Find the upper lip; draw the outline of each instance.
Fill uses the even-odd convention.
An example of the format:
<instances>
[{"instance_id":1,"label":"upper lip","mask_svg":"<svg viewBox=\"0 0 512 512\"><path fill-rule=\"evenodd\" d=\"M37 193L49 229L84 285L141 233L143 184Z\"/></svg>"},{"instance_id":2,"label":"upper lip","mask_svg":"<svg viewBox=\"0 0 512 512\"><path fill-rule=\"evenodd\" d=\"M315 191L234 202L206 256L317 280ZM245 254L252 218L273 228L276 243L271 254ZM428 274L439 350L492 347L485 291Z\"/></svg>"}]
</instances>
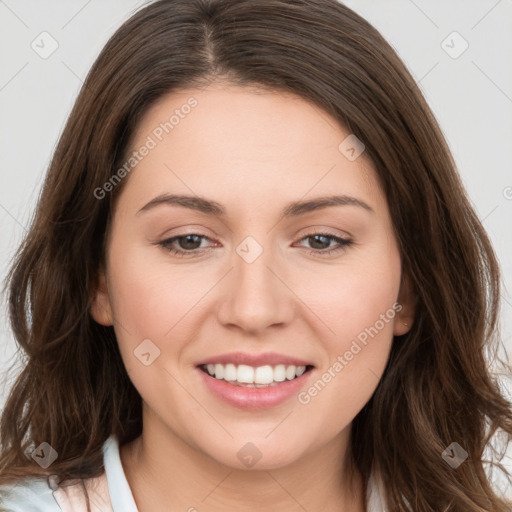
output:
<instances>
[{"instance_id":1,"label":"upper lip","mask_svg":"<svg viewBox=\"0 0 512 512\"><path fill-rule=\"evenodd\" d=\"M271 365L271 366L279 364L301 366L313 366L312 364L304 360L288 355L270 352L255 354L239 352L232 352L209 357L197 363L197 366L217 363L222 364L230 363L236 365L244 364L255 367L267 365Z\"/></svg>"}]
</instances>

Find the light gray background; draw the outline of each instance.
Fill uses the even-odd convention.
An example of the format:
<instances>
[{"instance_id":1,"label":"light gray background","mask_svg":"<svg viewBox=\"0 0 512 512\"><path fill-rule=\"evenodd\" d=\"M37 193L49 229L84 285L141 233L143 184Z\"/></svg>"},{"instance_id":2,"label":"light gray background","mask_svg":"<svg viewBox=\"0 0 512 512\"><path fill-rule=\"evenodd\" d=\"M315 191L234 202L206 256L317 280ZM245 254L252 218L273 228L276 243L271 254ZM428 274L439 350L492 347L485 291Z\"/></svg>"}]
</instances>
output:
<instances>
[{"instance_id":1,"label":"light gray background","mask_svg":"<svg viewBox=\"0 0 512 512\"><path fill-rule=\"evenodd\" d=\"M512 353L512 0L346 0L346 4L371 22L395 48L419 83L447 138L474 207L493 241L503 271L502 332L508 354ZM0 276L5 276L9 260L15 253L31 217L43 178L57 141L86 73L110 35L136 10L147 2L142 1L86 0L76 1L0 0L0 184ZM10 364L15 347L5 316L5 299L3 299L0 320L0 372ZM31 44L43 45L40 34L46 30L57 42L59 47L45 60L32 49ZM0 408L6 397L7 375L0 375ZM467 50L457 56L467 43ZM50 43L46 38L46 50Z\"/></svg>"}]
</instances>

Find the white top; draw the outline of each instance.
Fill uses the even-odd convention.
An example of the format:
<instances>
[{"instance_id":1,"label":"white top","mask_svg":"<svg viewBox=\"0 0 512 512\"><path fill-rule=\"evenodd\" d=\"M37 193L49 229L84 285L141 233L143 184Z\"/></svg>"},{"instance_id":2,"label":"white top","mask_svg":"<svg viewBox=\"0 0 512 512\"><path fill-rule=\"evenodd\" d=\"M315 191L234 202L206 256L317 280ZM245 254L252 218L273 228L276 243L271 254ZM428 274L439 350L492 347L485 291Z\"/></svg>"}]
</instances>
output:
<instances>
[{"instance_id":1,"label":"white top","mask_svg":"<svg viewBox=\"0 0 512 512\"><path fill-rule=\"evenodd\" d=\"M81 484L65 487L59 487L54 483L52 478L38 477L26 477L8 486L0 486L0 512L87 512L85 496ZM101 476L84 480L89 496L92 512L138 512L132 493L123 470L119 453L118 439L113 434L105 442L102 448L103 452L105 471ZM373 478L371 477L368 488L368 512L387 512Z\"/></svg>"}]
</instances>

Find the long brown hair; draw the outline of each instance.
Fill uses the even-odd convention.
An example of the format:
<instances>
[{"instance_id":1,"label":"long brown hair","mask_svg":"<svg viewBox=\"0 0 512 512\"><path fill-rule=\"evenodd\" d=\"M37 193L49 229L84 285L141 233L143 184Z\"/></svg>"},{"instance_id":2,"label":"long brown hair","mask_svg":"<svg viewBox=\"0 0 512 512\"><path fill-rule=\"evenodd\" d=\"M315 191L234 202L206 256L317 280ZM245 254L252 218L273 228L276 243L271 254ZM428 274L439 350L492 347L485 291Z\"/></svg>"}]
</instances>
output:
<instances>
[{"instance_id":1,"label":"long brown hair","mask_svg":"<svg viewBox=\"0 0 512 512\"><path fill-rule=\"evenodd\" d=\"M401 254L403 269L411 278L416 299L414 325L407 335L395 337L387 367L372 398L353 421L350 458L362 476L365 488L373 470L381 477L389 511L510 511L511 504L495 493L485 470L484 451L496 432L504 433L506 445L512 437L512 411L486 358L490 347L497 347L500 275L493 248L468 199L445 140L435 118L409 72L389 44L368 22L336 0L159 0L138 11L114 33L91 68L58 143L45 180L33 221L8 276L10 318L15 339L26 354L26 362L9 395L1 419L0 483L24 476L57 474L62 480L94 477L103 473L101 445L113 433L121 445L138 437L142 430L142 399L127 376L112 328L97 324L89 312L100 266L104 264L105 240L114 203L129 176L98 200L96 190L110 180L125 160L132 135L142 115L164 94L221 80L244 86L254 86L296 93L330 114L364 143L387 198ZM30 442L36 446L47 441L59 454L48 469L39 468L25 453ZM468 458L455 470L440 455L454 441L468 453Z\"/></svg>"}]
</instances>

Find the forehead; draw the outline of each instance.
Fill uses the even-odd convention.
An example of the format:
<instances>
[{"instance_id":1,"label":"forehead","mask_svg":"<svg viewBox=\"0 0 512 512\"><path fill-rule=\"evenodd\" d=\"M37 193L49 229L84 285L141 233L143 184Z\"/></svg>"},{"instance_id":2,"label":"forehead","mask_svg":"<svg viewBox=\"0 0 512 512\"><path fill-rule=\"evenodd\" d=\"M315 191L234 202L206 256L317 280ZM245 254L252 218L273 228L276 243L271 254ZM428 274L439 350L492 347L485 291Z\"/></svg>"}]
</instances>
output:
<instances>
[{"instance_id":1,"label":"forehead","mask_svg":"<svg viewBox=\"0 0 512 512\"><path fill-rule=\"evenodd\" d=\"M143 196L176 190L207 196L214 194L221 201L254 194L260 196L260 203L268 200L270 193L275 198L282 196L284 201L310 195L364 193L367 199L379 200L379 190L373 165L364 152L354 160L348 159L342 151L352 135L327 113L312 103L294 94L239 86L214 84L205 88L182 89L163 96L150 108L140 120L127 153L129 155L145 146L151 147L130 171L131 191Z\"/></svg>"}]
</instances>

